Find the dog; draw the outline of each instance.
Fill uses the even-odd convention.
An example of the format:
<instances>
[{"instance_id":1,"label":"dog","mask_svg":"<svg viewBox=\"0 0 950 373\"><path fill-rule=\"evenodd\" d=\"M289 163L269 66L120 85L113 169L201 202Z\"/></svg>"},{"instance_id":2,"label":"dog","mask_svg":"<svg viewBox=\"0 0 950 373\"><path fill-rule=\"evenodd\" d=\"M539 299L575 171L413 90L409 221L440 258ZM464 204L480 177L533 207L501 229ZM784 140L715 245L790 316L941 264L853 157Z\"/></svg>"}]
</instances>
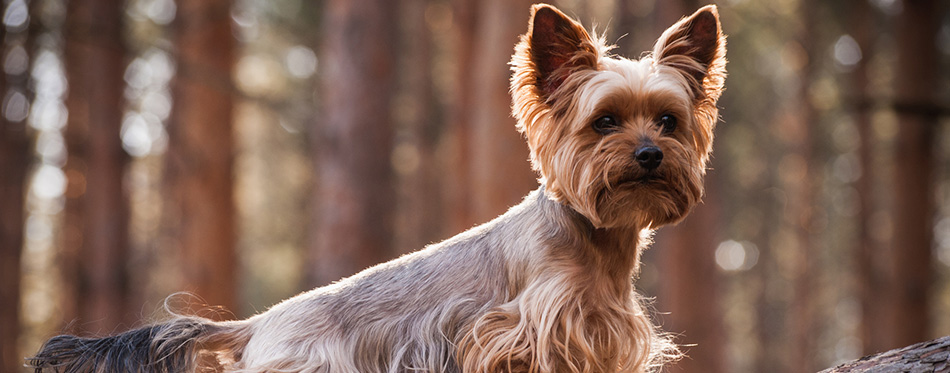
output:
<instances>
[{"instance_id":1,"label":"dog","mask_svg":"<svg viewBox=\"0 0 950 373\"><path fill-rule=\"evenodd\" d=\"M706 6L671 26L659 37L651 53L636 61L612 55L602 36L592 36L582 26L551 5L533 5L527 33L521 37L511 61L512 112L530 148L530 160L541 185L503 215L445 241L363 271L339 282L300 294L246 320L217 322L197 317L176 315L168 321L105 338L53 337L27 363L38 371L93 372L176 372L197 371L258 372L647 372L681 355L671 338L654 325L633 285L641 256L655 228L680 221L703 197L702 183L718 117L717 101L724 87L726 46L716 6Z\"/></svg>"}]
</instances>

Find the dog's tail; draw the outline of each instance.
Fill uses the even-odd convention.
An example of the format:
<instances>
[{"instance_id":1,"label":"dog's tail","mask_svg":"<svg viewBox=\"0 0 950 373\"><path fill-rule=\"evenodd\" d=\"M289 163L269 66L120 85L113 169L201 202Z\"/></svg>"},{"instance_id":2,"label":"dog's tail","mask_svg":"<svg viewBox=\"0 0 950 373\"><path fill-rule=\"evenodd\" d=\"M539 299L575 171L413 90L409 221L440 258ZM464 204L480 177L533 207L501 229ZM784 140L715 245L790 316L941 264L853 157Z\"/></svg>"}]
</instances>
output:
<instances>
[{"instance_id":1,"label":"dog's tail","mask_svg":"<svg viewBox=\"0 0 950 373\"><path fill-rule=\"evenodd\" d=\"M86 338L69 335L60 335L48 340L34 357L27 359L27 365L37 372L90 373L121 372L136 373L168 373L195 372L199 367L218 372L230 362L238 359L250 336L243 322L215 322L204 318L179 316L169 321L128 331L114 336L102 338Z\"/></svg>"}]
</instances>

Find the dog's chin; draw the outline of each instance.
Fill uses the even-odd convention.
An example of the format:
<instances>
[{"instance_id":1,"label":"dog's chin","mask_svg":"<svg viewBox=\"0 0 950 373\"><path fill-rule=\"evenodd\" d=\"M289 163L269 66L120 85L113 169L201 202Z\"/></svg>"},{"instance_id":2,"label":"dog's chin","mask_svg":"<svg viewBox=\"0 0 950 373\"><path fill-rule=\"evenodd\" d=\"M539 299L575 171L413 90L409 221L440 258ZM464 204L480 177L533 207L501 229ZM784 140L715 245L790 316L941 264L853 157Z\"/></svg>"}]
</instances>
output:
<instances>
[{"instance_id":1,"label":"dog's chin","mask_svg":"<svg viewBox=\"0 0 950 373\"><path fill-rule=\"evenodd\" d=\"M597 207L601 228L629 227L646 228L657 228L661 226L678 222L689 212L694 204L693 199L685 192L671 186L667 180L656 174L645 174L620 179L614 188L603 188L598 199Z\"/></svg>"}]
</instances>

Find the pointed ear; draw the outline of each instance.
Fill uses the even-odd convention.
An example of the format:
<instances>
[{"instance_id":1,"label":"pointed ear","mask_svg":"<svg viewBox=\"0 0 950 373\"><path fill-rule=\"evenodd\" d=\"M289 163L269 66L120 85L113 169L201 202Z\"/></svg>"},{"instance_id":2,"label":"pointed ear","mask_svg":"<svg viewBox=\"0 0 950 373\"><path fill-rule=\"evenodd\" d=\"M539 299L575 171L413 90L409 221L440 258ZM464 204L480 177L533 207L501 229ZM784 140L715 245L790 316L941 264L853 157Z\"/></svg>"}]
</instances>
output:
<instances>
[{"instance_id":1,"label":"pointed ear","mask_svg":"<svg viewBox=\"0 0 950 373\"><path fill-rule=\"evenodd\" d=\"M598 50L592 39L582 26L551 5L543 4L534 4L531 9L531 16L527 33L523 35L520 42L516 47L516 52L512 62L516 75L529 75L533 77L537 92L542 97L547 97L558 88L571 73L580 69L593 68L597 67Z\"/></svg>"},{"instance_id":2,"label":"pointed ear","mask_svg":"<svg viewBox=\"0 0 950 373\"><path fill-rule=\"evenodd\" d=\"M656 43L653 53L656 63L670 66L678 69L688 76L694 78L698 94L705 93L707 97L716 100L721 92L725 75L725 67L726 39L721 29L718 11L715 5L708 5L698 10L692 15L682 19L666 30Z\"/></svg>"}]
</instances>

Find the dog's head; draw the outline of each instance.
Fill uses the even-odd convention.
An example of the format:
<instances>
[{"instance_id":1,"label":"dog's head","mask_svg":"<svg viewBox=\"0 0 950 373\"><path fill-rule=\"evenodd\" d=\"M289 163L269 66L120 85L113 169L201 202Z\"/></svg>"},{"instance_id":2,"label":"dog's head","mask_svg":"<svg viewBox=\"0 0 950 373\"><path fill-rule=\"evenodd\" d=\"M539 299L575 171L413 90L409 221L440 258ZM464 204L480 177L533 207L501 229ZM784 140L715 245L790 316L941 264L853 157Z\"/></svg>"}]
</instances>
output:
<instances>
[{"instance_id":1,"label":"dog's head","mask_svg":"<svg viewBox=\"0 0 950 373\"><path fill-rule=\"evenodd\" d=\"M652 53L638 61L610 55L602 38L592 37L581 25L550 5L533 5L528 31L521 39L512 58L512 76L513 113L529 144L533 168L540 173L546 193L552 198L568 205L586 217L598 228L633 226L641 228L654 227L678 221L700 201L703 193L702 180L712 144L714 127L718 117L716 103L721 93L725 76L725 37L722 33L716 6L707 6L674 24L660 36Z\"/></svg>"}]
</instances>

